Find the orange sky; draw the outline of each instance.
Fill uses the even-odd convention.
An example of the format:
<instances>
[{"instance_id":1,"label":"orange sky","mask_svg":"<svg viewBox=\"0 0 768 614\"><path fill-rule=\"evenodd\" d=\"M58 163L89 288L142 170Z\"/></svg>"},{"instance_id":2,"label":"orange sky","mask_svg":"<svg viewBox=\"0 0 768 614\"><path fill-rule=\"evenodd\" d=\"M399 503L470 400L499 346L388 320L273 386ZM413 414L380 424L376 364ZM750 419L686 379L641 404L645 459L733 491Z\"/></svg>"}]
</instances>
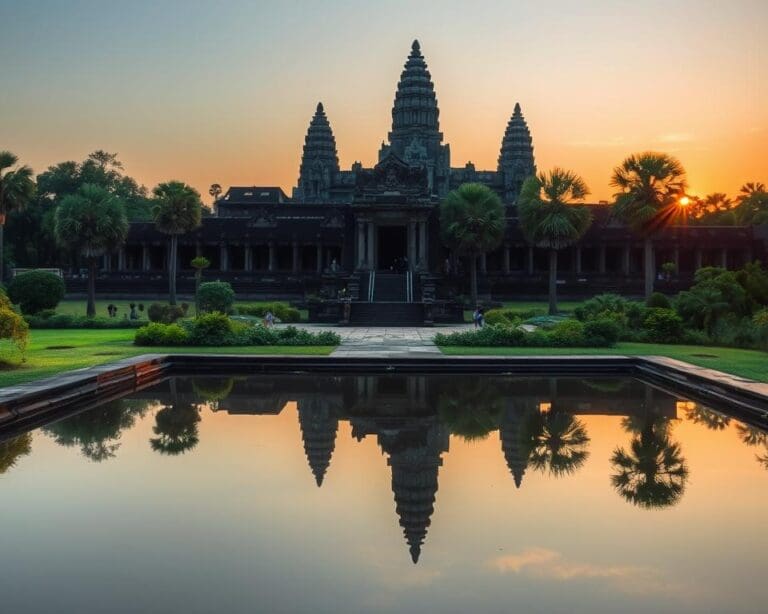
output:
<instances>
[{"instance_id":1,"label":"orange sky","mask_svg":"<svg viewBox=\"0 0 768 614\"><path fill-rule=\"evenodd\" d=\"M119 153L127 172L149 187L172 177L190 182L206 196L209 185L280 185L289 193L296 180L304 134L318 99L323 101L337 141L342 169L357 160L371 166L389 129L395 87L412 39L418 37L435 83L442 131L451 147L453 167L471 160L478 168L495 169L502 133L517 100L532 130L538 168L568 167L585 176L594 200L610 198L609 173L627 154L651 148L678 155L687 169L693 194L721 191L734 194L745 181L768 181L768 4L754 0L724 3L707 0L652 1L640 3L555 1L533 5L501 1L420 3L296 2L274 6L232 1L223 7L178 2L103 4L82 1L0 6L0 47L4 68L0 100L0 149L11 149L38 172L61 160L81 159L96 148Z\"/></svg>"}]
</instances>

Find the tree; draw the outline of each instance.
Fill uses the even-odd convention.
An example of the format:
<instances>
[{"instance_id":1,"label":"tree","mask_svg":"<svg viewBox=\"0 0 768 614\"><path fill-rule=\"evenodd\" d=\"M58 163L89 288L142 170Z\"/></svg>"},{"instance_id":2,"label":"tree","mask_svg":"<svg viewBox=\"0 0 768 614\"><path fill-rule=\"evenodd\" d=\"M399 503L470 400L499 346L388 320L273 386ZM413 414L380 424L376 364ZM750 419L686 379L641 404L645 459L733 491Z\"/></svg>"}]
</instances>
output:
<instances>
[{"instance_id":1,"label":"tree","mask_svg":"<svg viewBox=\"0 0 768 614\"><path fill-rule=\"evenodd\" d=\"M591 224L592 216L587 208L573 205L577 201L581 201L590 193L583 179L571 171L556 168L548 173L543 173L529 178L524 182L518 202L518 211L521 228L529 242L549 251L549 315L557 315L557 267L558 251L578 241L586 232Z\"/></svg>"},{"instance_id":2,"label":"tree","mask_svg":"<svg viewBox=\"0 0 768 614\"><path fill-rule=\"evenodd\" d=\"M477 257L498 247L503 238L506 223L504 207L496 193L486 186L478 183L466 183L448 194L441 206L440 215L440 223L443 240L447 246L470 259L471 286L472 305L477 304Z\"/></svg>"},{"instance_id":3,"label":"tree","mask_svg":"<svg viewBox=\"0 0 768 614\"><path fill-rule=\"evenodd\" d=\"M202 256L197 256L190 263L195 270L195 300L196 316L199 315L199 301L198 296L200 285L202 281L202 272L210 266L210 260Z\"/></svg>"},{"instance_id":4,"label":"tree","mask_svg":"<svg viewBox=\"0 0 768 614\"><path fill-rule=\"evenodd\" d=\"M534 447L530 457L530 465L541 472L548 470L551 475L558 477L572 473L584 464L589 454L588 447L590 440L583 422L572 415L559 410L549 410L534 417L534 423L528 427L536 434L534 438Z\"/></svg>"},{"instance_id":5,"label":"tree","mask_svg":"<svg viewBox=\"0 0 768 614\"><path fill-rule=\"evenodd\" d=\"M193 188L179 181L171 181L157 185L153 190L154 204L152 212L154 222L158 230L170 236L168 265L169 271L169 301L171 305L176 305L176 282L178 258L177 254L178 236L189 232L199 226L201 222L201 211L202 205L199 193Z\"/></svg>"},{"instance_id":6,"label":"tree","mask_svg":"<svg viewBox=\"0 0 768 614\"><path fill-rule=\"evenodd\" d=\"M622 497L635 505L646 508L659 508L671 506L678 502L683 493L688 476L688 469L679 444L672 442L669 436L668 421L661 417L649 414L638 418L628 418L623 421L624 429L636 434L628 451L623 448L616 448L610 461L617 471L611 477L613 486Z\"/></svg>"},{"instance_id":7,"label":"tree","mask_svg":"<svg viewBox=\"0 0 768 614\"><path fill-rule=\"evenodd\" d=\"M703 198L693 197L690 198L691 202L687 207L688 218L698 224L713 225L731 226L736 224L736 217L734 209L737 204L724 193L712 193Z\"/></svg>"},{"instance_id":8,"label":"tree","mask_svg":"<svg viewBox=\"0 0 768 614\"><path fill-rule=\"evenodd\" d=\"M98 258L123 244L128 232L128 222L123 202L104 188L86 183L75 193L64 198L55 213L55 238L61 246L75 251L88 262L88 286L87 317L95 317L95 282Z\"/></svg>"},{"instance_id":9,"label":"tree","mask_svg":"<svg viewBox=\"0 0 768 614\"><path fill-rule=\"evenodd\" d=\"M152 428L156 437L150 439L150 444L153 450L162 454L175 455L183 453L194 448L199 443L198 428L198 423L201 419L198 408L195 404L174 402L158 411L156 415L156 425Z\"/></svg>"},{"instance_id":10,"label":"tree","mask_svg":"<svg viewBox=\"0 0 768 614\"><path fill-rule=\"evenodd\" d=\"M213 203L212 210L216 212L216 203L218 199L222 192L222 187L219 183L215 183L210 186L209 190L209 194L212 198Z\"/></svg>"},{"instance_id":11,"label":"tree","mask_svg":"<svg viewBox=\"0 0 768 614\"><path fill-rule=\"evenodd\" d=\"M743 225L759 225L768 224L768 195L765 184L758 182L750 182L742 186L737 197L738 205L734 211L737 223Z\"/></svg>"},{"instance_id":12,"label":"tree","mask_svg":"<svg viewBox=\"0 0 768 614\"><path fill-rule=\"evenodd\" d=\"M25 165L14 168L18 162L18 157L10 151L0 151L0 282L4 277L4 228L7 215L10 211L24 209L35 194L35 185L31 168Z\"/></svg>"},{"instance_id":13,"label":"tree","mask_svg":"<svg viewBox=\"0 0 768 614\"><path fill-rule=\"evenodd\" d=\"M652 238L656 232L671 222L680 211L678 205L687 187L684 167L675 158L663 153L647 152L627 157L620 166L614 169L610 184L619 190L614 196L613 214L619 219L630 226L644 238L645 299L649 299L654 289L655 266Z\"/></svg>"},{"instance_id":14,"label":"tree","mask_svg":"<svg viewBox=\"0 0 768 614\"><path fill-rule=\"evenodd\" d=\"M493 384L477 379L468 385L464 382L459 380L451 380L446 382L446 389L440 396L438 400L438 413L442 422L446 424L452 433L461 437L467 441L478 440L486 438L490 432L498 428L500 415L503 408L503 397L501 393Z\"/></svg>"}]
</instances>

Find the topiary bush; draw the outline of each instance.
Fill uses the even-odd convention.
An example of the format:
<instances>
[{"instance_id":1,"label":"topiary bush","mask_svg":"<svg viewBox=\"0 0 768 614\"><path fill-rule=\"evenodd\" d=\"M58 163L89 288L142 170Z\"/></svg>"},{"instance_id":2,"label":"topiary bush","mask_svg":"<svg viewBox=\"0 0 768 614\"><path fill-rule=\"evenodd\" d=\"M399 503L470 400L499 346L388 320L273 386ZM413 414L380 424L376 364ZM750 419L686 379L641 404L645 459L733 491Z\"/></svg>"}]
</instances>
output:
<instances>
[{"instance_id":1,"label":"topiary bush","mask_svg":"<svg viewBox=\"0 0 768 614\"><path fill-rule=\"evenodd\" d=\"M576 318L584 322L597 319L610 319L619 327L621 339L634 339L641 326L646 309L643 304L629 300L616 294L606 293L594 297L575 309L574 314Z\"/></svg>"},{"instance_id":2,"label":"topiary bush","mask_svg":"<svg viewBox=\"0 0 768 614\"><path fill-rule=\"evenodd\" d=\"M158 303L152 303L147 310L147 315L150 321L168 324L174 323L186 315L186 311L183 306Z\"/></svg>"},{"instance_id":3,"label":"topiary bush","mask_svg":"<svg viewBox=\"0 0 768 614\"><path fill-rule=\"evenodd\" d=\"M46 309L55 309L64 296L65 290L64 281L58 276L48 271L29 271L18 275L11 281L8 287L8 297L14 304L18 304L23 314L32 315Z\"/></svg>"},{"instance_id":4,"label":"topiary bush","mask_svg":"<svg viewBox=\"0 0 768 614\"><path fill-rule=\"evenodd\" d=\"M620 325L614 320L610 318L595 318L584 322L584 335L585 345L592 347L612 347L619 340L621 333Z\"/></svg>"},{"instance_id":5,"label":"topiary bush","mask_svg":"<svg viewBox=\"0 0 768 614\"><path fill-rule=\"evenodd\" d=\"M234 335L235 329L234 324L225 314L217 312L203 314L189 323L188 328L190 341L192 345L203 345L207 346L226 345L231 345L235 342Z\"/></svg>"},{"instance_id":6,"label":"topiary bush","mask_svg":"<svg viewBox=\"0 0 768 614\"><path fill-rule=\"evenodd\" d=\"M137 330L134 340L134 345L145 346L179 346L186 345L189 341L189 333L181 326L177 324L166 324L154 322L145 325Z\"/></svg>"},{"instance_id":7,"label":"topiary bush","mask_svg":"<svg viewBox=\"0 0 768 614\"><path fill-rule=\"evenodd\" d=\"M200 284L197 295L199 307L202 312L218 312L221 314L227 314L231 312L235 299L235 294L230 284L226 282L217 281L213 282L206 282Z\"/></svg>"},{"instance_id":8,"label":"topiary bush","mask_svg":"<svg viewBox=\"0 0 768 614\"><path fill-rule=\"evenodd\" d=\"M648 298L645 305L649 308L660 308L669 309L672 307L671 302L667 296L659 292L653 292Z\"/></svg>"},{"instance_id":9,"label":"topiary bush","mask_svg":"<svg viewBox=\"0 0 768 614\"><path fill-rule=\"evenodd\" d=\"M673 309L655 308L647 309L642 325L646 339L651 342L668 344L681 343L683 334L683 320Z\"/></svg>"},{"instance_id":10,"label":"topiary bush","mask_svg":"<svg viewBox=\"0 0 768 614\"><path fill-rule=\"evenodd\" d=\"M0 289L0 340L5 339L9 340L21 352L23 356L27 346L29 330L27 322L17 313L13 310L11 302L4 292Z\"/></svg>"},{"instance_id":11,"label":"topiary bush","mask_svg":"<svg viewBox=\"0 0 768 614\"><path fill-rule=\"evenodd\" d=\"M552 345L566 347L585 346L585 338L584 323L578 320L571 319L559 322L553 326L548 335Z\"/></svg>"}]
</instances>

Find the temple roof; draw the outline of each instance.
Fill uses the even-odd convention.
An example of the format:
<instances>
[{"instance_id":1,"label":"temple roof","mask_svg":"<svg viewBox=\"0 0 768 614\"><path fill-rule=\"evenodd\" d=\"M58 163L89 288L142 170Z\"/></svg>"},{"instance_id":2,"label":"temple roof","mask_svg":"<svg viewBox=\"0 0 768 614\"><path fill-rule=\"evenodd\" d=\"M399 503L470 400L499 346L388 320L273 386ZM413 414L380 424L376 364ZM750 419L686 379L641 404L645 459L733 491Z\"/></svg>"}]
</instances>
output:
<instances>
[{"instance_id":1,"label":"temple roof","mask_svg":"<svg viewBox=\"0 0 768 614\"><path fill-rule=\"evenodd\" d=\"M414 40L398 84L392 111L392 131L390 138L395 137L399 131L407 131L414 128L436 133L439 131L439 111L433 84L418 41Z\"/></svg>"},{"instance_id":2,"label":"temple roof","mask_svg":"<svg viewBox=\"0 0 768 614\"><path fill-rule=\"evenodd\" d=\"M329 404L323 403L322 399L299 402L298 407L299 420L306 457L318 487L322 485L324 477L330 464L331 458L335 447L335 443L338 426L338 419L331 414Z\"/></svg>"},{"instance_id":3,"label":"temple roof","mask_svg":"<svg viewBox=\"0 0 768 614\"><path fill-rule=\"evenodd\" d=\"M315 113L310 122L305 139L299 175L303 175L309 166L319 165L328 168L334 172L339 172L339 164L335 139L329 122L326 116L322 102L318 102Z\"/></svg>"},{"instance_id":4,"label":"temple roof","mask_svg":"<svg viewBox=\"0 0 768 614\"><path fill-rule=\"evenodd\" d=\"M499 172L503 167L518 164L531 168L534 168L534 162L532 140L529 128L525 120L521 110L520 104L516 103L514 109L513 114L508 123L502 141L498 162Z\"/></svg>"},{"instance_id":5,"label":"temple roof","mask_svg":"<svg viewBox=\"0 0 768 614\"><path fill-rule=\"evenodd\" d=\"M224 204L258 204L281 203L288 201L288 197L280 187L244 186L233 186L228 189L226 193L219 201L219 205Z\"/></svg>"}]
</instances>

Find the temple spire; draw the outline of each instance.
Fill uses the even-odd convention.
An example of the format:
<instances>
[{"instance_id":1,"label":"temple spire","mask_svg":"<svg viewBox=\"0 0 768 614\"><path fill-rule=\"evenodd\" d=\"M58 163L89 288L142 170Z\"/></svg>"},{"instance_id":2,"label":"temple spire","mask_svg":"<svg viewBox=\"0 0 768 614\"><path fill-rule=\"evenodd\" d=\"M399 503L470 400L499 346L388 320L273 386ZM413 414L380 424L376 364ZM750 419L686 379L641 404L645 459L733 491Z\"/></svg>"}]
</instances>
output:
<instances>
[{"instance_id":1,"label":"temple spire","mask_svg":"<svg viewBox=\"0 0 768 614\"><path fill-rule=\"evenodd\" d=\"M320 200L329 198L329 189L340 169L335 139L329 122L326 116L322 102L318 102L315 113L310 122L306 136L299 172L298 186L294 191L294 197L300 200Z\"/></svg>"},{"instance_id":2,"label":"temple spire","mask_svg":"<svg viewBox=\"0 0 768 614\"><path fill-rule=\"evenodd\" d=\"M399 136L408 131L416 129L436 134L439 130L438 116L439 112L434 88L429 70L422 54L418 40L414 40L398 84L392 111L392 131L390 135L390 141L396 140Z\"/></svg>"},{"instance_id":3,"label":"temple spire","mask_svg":"<svg viewBox=\"0 0 768 614\"><path fill-rule=\"evenodd\" d=\"M513 113L508 123L502 140L498 164L498 171L500 182L503 186L504 199L508 202L513 202L517 199L523 182L530 176L535 175L536 169L531 134L518 101L514 107Z\"/></svg>"},{"instance_id":4,"label":"temple spire","mask_svg":"<svg viewBox=\"0 0 768 614\"><path fill-rule=\"evenodd\" d=\"M325 475L330 464L335 445L338 426L338 419L332 413L331 409L321 399L312 401L300 401L298 405L299 422L307 460L318 487L322 485Z\"/></svg>"}]
</instances>

